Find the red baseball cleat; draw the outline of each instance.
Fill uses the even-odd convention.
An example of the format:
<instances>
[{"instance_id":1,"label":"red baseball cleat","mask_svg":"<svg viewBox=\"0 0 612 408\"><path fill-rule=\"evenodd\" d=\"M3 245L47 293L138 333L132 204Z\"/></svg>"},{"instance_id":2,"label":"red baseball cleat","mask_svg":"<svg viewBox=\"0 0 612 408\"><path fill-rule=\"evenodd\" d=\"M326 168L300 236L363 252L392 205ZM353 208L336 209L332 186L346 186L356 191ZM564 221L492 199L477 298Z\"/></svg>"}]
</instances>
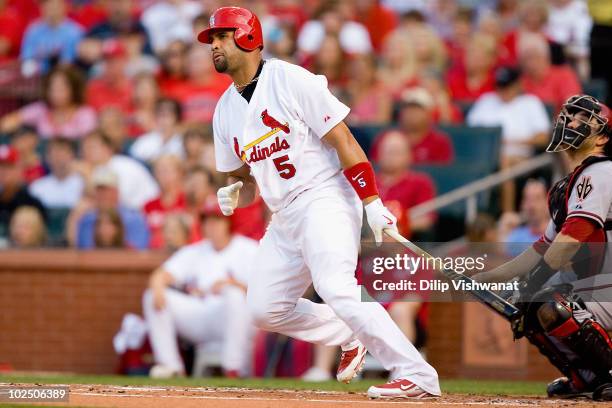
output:
<instances>
[{"instance_id":1,"label":"red baseball cleat","mask_svg":"<svg viewBox=\"0 0 612 408\"><path fill-rule=\"evenodd\" d=\"M382 385L370 387L367 392L368 397L373 399L382 398L408 398L412 399L435 398L436 396L425 391L418 386L407 379L403 378L399 378Z\"/></svg>"},{"instance_id":2,"label":"red baseball cleat","mask_svg":"<svg viewBox=\"0 0 612 408\"><path fill-rule=\"evenodd\" d=\"M236 379L241 378L240 374L238 370L225 370L224 373L225 378Z\"/></svg>"},{"instance_id":3,"label":"red baseball cleat","mask_svg":"<svg viewBox=\"0 0 612 408\"><path fill-rule=\"evenodd\" d=\"M363 368L367 351L364 345L359 342L357 346L348 350L343 350L341 356L340 363L337 372L337 380L348 384Z\"/></svg>"}]
</instances>

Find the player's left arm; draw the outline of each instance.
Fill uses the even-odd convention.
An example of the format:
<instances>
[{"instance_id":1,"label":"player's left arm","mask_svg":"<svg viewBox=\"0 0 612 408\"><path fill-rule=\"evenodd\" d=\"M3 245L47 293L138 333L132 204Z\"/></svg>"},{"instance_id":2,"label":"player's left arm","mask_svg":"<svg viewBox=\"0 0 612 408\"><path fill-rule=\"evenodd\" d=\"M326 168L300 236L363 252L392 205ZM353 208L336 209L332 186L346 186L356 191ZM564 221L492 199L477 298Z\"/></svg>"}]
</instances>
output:
<instances>
[{"instance_id":1,"label":"player's left arm","mask_svg":"<svg viewBox=\"0 0 612 408\"><path fill-rule=\"evenodd\" d=\"M528 275L527 283L529 292L537 290L558 270L569 264L584 243L597 240L596 231L604 229L605 222L612 200L612 189L609 184L610 173L609 167L595 164L586 168L574 186L567 204L568 214L560 230L544 254L542 259L534 269Z\"/></svg>"},{"instance_id":2,"label":"player's left arm","mask_svg":"<svg viewBox=\"0 0 612 408\"><path fill-rule=\"evenodd\" d=\"M396 217L385 207L380 199L376 185L374 170L365 153L343 121L341 121L322 137L322 140L336 150L345 176L363 202L367 217L368 223L373 231L376 243L381 243L383 239L382 233L386 229L397 230Z\"/></svg>"}]
</instances>

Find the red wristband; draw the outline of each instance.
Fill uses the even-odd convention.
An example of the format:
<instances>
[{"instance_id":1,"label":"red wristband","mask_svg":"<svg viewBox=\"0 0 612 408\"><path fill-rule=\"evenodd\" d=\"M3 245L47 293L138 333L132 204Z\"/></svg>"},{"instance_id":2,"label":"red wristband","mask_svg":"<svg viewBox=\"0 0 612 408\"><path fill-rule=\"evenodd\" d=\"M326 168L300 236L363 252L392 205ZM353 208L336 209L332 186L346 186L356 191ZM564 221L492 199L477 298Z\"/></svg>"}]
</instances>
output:
<instances>
[{"instance_id":1,"label":"red wristband","mask_svg":"<svg viewBox=\"0 0 612 408\"><path fill-rule=\"evenodd\" d=\"M539 239L539 240L532 244L533 249L540 255L543 256L547 251L550 245L550 243L546 241L545 235L542 235Z\"/></svg>"},{"instance_id":2,"label":"red wristband","mask_svg":"<svg viewBox=\"0 0 612 408\"><path fill-rule=\"evenodd\" d=\"M368 162L361 162L343 171L343 173L357 193L360 199L363 200L372 196L378 195L378 190L376 184L374 171L371 164Z\"/></svg>"}]
</instances>

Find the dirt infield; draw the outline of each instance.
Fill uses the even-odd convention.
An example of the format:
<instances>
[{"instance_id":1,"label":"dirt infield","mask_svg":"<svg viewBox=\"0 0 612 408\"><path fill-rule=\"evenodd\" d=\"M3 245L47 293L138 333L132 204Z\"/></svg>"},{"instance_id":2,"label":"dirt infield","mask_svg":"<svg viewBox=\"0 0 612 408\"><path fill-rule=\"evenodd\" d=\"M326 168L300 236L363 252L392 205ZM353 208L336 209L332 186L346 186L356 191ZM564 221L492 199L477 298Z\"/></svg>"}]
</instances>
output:
<instances>
[{"instance_id":1,"label":"dirt infield","mask_svg":"<svg viewBox=\"0 0 612 408\"><path fill-rule=\"evenodd\" d=\"M489 397L453 394L430 400L409 401L405 400L377 401L370 400L362 393L304 391L300 390L266 390L231 388L156 387L148 387L97 385L70 385L70 402L58 405L79 407L154 408L202 408L206 407L223 408L366 408L374 407L379 408L398 408L398 404L419 406L425 408L467 407L492 405L506 408L523 407L602 407L611 405L586 401L573 401L557 400L533 397Z\"/></svg>"}]
</instances>

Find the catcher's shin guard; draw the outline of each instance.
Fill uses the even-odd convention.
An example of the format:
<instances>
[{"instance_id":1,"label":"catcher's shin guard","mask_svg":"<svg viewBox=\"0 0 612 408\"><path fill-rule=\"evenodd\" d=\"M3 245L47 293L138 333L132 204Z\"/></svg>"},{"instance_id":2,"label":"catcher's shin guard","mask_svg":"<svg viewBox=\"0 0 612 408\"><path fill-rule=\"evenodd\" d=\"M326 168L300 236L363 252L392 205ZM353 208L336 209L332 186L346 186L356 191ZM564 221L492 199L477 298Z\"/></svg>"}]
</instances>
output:
<instances>
[{"instance_id":1,"label":"catcher's shin guard","mask_svg":"<svg viewBox=\"0 0 612 408\"><path fill-rule=\"evenodd\" d=\"M529 331L524 335L530 342L538 348L539 352L543 355L564 375L569 379L577 390L585 390L589 388L588 380L582 375L579 369L575 367L575 363L571 361L566 354L559 350L559 349L544 332L537 332Z\"/></svg>"},{"instance_id":2,"label":"catcher's shin guard","mask_svg":"<svg viewBox=\"0 0 612 408\"><path fill-rule=\"evenodd\" d=\"M586 319L580 323L575 319L570 303L561 296L555 296L553 300L543 304L538 308L537 315L539 322L548 335L557 339L580 358L580 368L590 369L596 376L595 384L601 384L607 382L612 382L612 342L607 333L599 323L590 319Z\"/></svg>"},{"instance_id":3,"label":"catcher's shin guard","mask_svg":"<svg viewBox=\"0 0 612 408\"><path fill-rule=\"evenodd\" d=\"M581 358L597 376L598 383L612 382L612 342L608 334L598 322L588 319L582 323L577 331L562 339L563 343Z\"/></svg>"}]
</instances>

